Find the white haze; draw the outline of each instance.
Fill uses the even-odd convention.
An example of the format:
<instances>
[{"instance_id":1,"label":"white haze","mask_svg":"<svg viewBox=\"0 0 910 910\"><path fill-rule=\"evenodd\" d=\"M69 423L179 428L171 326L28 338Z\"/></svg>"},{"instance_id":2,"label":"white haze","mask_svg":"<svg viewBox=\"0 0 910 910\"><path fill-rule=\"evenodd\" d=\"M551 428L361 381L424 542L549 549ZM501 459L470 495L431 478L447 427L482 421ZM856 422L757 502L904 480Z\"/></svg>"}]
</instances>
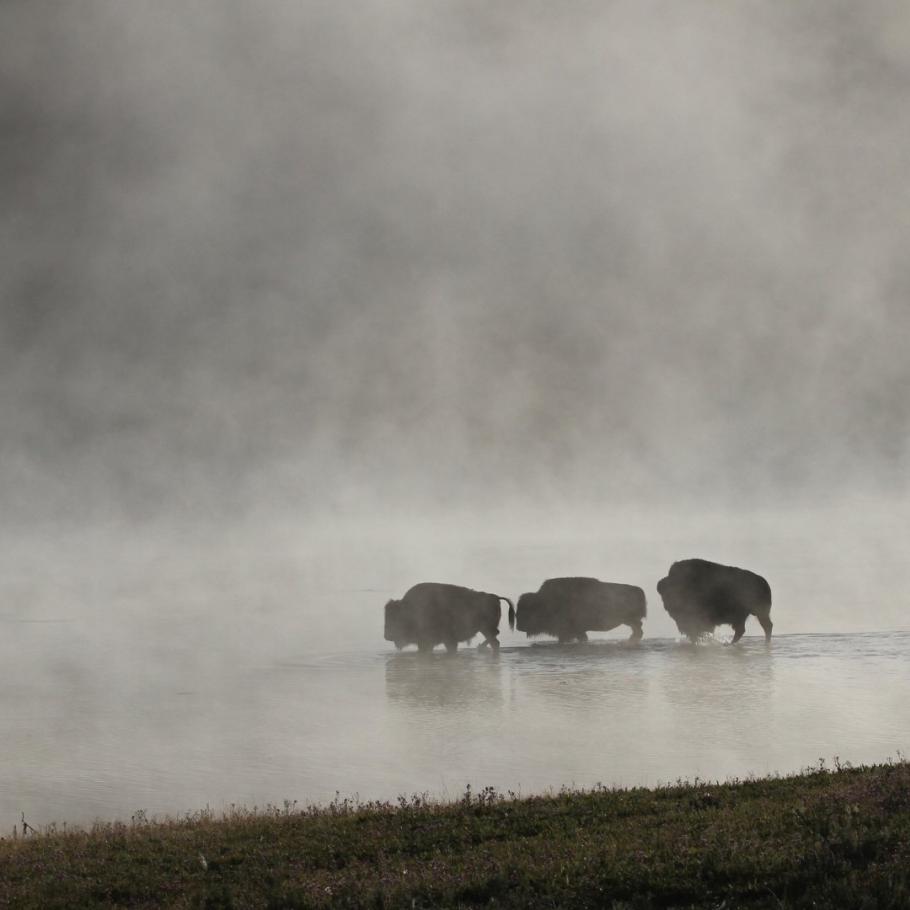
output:
<instances>
[{"instance_id":1,"label":"white haze","mask_svg":"<svg viewBox=\"0 0 910 910\"><path fill-rule=\"evenodd\" d=\"M2 109L3 495L5 521L235 517L258 511L478 510L493 504L626 506L674 503L742 508L838 501L852 489L890 502L907 494L908 388L908 220L910 16L901 3L613 3L600 4L366 3L96 2L82 4L6 3L0 12Z\"/></svg>"},{"instance_id":2,"label":"white haze","mask_svg":"<svg viewBox=\"0 0 910 910\"><path fill-rule=\"evenodd\" d=\"M906 629L910 536L910 307L910 10L896 2L438 2L148 2L7 0L0 7L0 637L7 705L18 705L12 775L25 791L59 772L30 749L35 704L64 724L70 697L93 724L167 701L171 679L197 692L235 691L233 672L324 653L383 654L381 605L420 579L457 582L515 597L550 575L586 574L642 585L649 597L646 637L676 636L653 587L673 560L696 555L761 571L773 586L775 634ZM87 732L82 749L97 758L106 743ZM891 706L866 703L869 718L886 718ZM248 783L224 776L224 799ZM265 684L249 696L273 711Z\"/></svg>"}]
</instances>

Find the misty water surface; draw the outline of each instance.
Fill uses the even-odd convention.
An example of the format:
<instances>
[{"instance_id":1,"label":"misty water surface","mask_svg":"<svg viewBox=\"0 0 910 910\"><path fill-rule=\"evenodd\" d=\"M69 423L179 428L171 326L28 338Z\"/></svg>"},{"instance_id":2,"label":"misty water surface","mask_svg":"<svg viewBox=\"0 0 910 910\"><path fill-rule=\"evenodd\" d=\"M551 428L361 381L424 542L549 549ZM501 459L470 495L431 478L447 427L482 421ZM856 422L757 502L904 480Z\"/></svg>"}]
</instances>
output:
<instances>
[{"instance_id":1,"label":"misty water surface","mask_svg":"<svg viewBox=\"0 0 910 910\"><path fill-rule=\"evenodd\" d=\"M118 545L112 533L41 547L34 540L8 547L0 631L0 824L8 831L23 812L32 824L128 818L139 809L155 814L268 803L327 801L337 793L369 799L419 792L454 798L468 785L527 793L568 786L653 784L683 776L709 778L796 770L818 760L877 761L910 750L906 705L910 699L910 633L895 622L903 608L883 568L892 565L884 547L869 548L825 572L826 548L759 545L731 525L711 530L714 554L742 564L750 550L774 586L775 637L769 649L752 622L740 647L680 644L653 588L672 546L652 526L652 541L639 540L631 523L628 535L505 545L440 535L415 535L409 546L295 537L285 531L230 541L226 536ZM648 591L649 615L640 647L625 646L624 631L580 647L529 641L503 624L500 656L463 648L452 658L439 649L427 660L410 650L400 653L382 639L382 604L420 578L467 580L513 597L560 570L640 583Z\"/></svg>"},{"instance_id":2,"label":"misty water surface","mask_svg":"<svg viewBox=\"0 0 910 910\"><path fill-rule=\"evenodd\" d=\"M331 798L335 792L367 798L417 791L454 797L468 784L518 790L795 770L822 757L864 761L907 751L910 401L908 228L910 7L905 4L638 3L570 4L363 2L358 3L92 2L0 4L0 506L0 835L25 816L33 824ZM515 597L548 577L578 574L641 585L650 597L644 644L632 651L612 640L578 648L536 647L505 630L500 658L468 652L421 662L382 641L382 605L420 580L454 582ZM695 555L757 570L772 584L775 642L693 649L681 646L653 588L673 560Z\"/></svg>"}]
</instances>

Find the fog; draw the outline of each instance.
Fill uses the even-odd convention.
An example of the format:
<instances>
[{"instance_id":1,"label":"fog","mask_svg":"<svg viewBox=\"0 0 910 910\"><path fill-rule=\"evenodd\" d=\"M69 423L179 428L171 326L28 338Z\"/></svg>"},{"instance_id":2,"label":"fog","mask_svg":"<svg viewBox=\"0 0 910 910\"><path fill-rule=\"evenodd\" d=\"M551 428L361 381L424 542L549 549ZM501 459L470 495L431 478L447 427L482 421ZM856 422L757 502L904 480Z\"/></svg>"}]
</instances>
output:
<instances>
[{"instance_id":1,"label":"fog","mask_svg":"<svg viewBox=\"0 0 910 910\"><path fill-rule=\"evenodd\" d=\"M129 692L164 711L168 679L209 692L237 684L232 668L292 664L305 654L383 654L381 606L419 580L452 581L514 597L549 576L583 574L642 585L649 597L646 637L676 637L653 586L674 559L699 556L757 569L772 583L776 634L853 633L907 628L910 406L910 179L910 13L903 3L613 2L602 3L358 2L152 2L7 0L0 7L0 648L9 700L27 706L78 695L85 717L134 711ZM13 762L25 791L29 784L31 727L23 720ZM246 790L228 773L218 798ZM122 812L123 802L100 802L97 812ZM73 734L88 754L105 746Z\"/></svg>"},{"instance_id":2,"label":"fog","mask_svg":"<svg viewBox=\"0 0 910 910\"><path fill-rule=\"evenodd\" d=\"M2 5L2 105L3 495L5 521L233 517L277 509L296 514L461 508L473 514L488 504L731 505L831 502L854 489L892 501L907 494L908 384L908 114L904 100L910 57L910 16L901 4L583 4L387 3L137 3L93 2L78 7L33 2Z\"/></svg>"}]
</instances>

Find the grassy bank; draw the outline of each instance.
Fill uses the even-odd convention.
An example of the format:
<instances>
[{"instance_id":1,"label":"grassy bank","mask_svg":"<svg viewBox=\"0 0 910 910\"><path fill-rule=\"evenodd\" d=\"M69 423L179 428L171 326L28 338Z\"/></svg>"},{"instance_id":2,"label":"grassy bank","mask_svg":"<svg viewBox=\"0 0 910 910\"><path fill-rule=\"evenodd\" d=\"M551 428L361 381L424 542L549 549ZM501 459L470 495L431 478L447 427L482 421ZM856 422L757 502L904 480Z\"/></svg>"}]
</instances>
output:
<instances>
[{"instance_id":1,"label":"grassy bank","mask_svg":"<svg viewBox=\"0 0 910 910\"><path fill-rule=\"evenodd\" d=\"M0 840L0 907L29 908L152 907L258 908L365 907L697 907L714 908L789 907L910 908L910 764L899 763L829 772L820 768L793 777L616 791L601 789L522 799L505 798L490 791L468 793L455 804L438 805L417 798L394 805L355 805L345 801L300 813L290 806L265 812L236 812L221 820L207 815L159 824L138 819L82 832L49 832Z\"/></svg>"}]
</instances>

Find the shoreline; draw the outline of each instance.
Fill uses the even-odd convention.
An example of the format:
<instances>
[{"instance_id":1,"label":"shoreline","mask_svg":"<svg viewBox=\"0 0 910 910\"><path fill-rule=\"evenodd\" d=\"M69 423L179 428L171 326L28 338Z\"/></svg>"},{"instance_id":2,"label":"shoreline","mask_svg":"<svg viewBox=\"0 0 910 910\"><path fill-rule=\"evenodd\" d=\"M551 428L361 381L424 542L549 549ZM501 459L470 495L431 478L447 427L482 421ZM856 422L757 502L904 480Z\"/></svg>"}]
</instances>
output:
<instances>
[{"instance_id":1,"label":"shoreline","mask_svg":"<svg viewBox=\"0 0 910 910\"><path fill-rule=\"evenodd\" d=\"M98 823L86 830L49 825L44 832L0 838L0 907L262 907L270 910L319 907L706 907L910 906L910 765L901 755L895 762L857 767L820 763L797 774L721 782L683 781L651 788L592 788L524 797L468 788L459 799L445 803L417 795L392 802L360 803L339 797L332 803L300 809L293 803L256 809L233 808L219 818L209 810L177 819L149 820L140 812L128 823Z\"/></svg>"}]
</instances>

